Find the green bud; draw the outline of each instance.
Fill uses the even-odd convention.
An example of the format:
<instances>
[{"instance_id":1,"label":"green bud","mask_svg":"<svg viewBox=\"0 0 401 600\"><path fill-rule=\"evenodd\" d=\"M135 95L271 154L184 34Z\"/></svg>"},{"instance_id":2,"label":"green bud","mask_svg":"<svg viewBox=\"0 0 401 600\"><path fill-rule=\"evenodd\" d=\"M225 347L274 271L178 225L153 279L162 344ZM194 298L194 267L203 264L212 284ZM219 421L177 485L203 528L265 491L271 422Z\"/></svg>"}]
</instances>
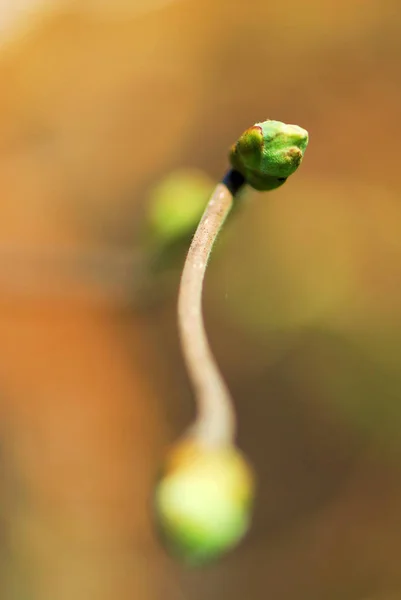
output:
<instances>
[{"instance_id":1,"label":"green bud","mask_svg":"<svg viewBox=\"0 0 401 600\"><path fill-rule=\"evenodd\" d=\"M148 207L148 221L152 235L160 242L169 243L188 235L192 235L200 219L214 187L214 181L201 171L193 169L180 169L172 172L156 185L151 192Z\"/></svg>"},{"instance_id":2,"label":"green bud","mask_svg":"<svg viewBox=\"0 0 401 600\"><path fill-rule=\"evenodd\" d=\"M264 191L271 190L281 186L291 174L295 172L301 162L308 143L308 132L297 125L288 125L278 121L268 120L256 124L245 131L231 149L229 157L232 167L244 176L247 183L257 190Z\"/></svg>"},{"instance_id":3,"label":"green bud","mask_svg":"<svg viewBox=\"0 0 401 600\"><path fill-rule=\"evenodd\" d=\"M194 566L204 564L211 561L235 546L246 533L250 525L253 494L253 477L252 472L245 459L235 447L213 448L202 447L194 441L187 441L178 445L169 456L164 473L156 489L156 515L160 531L168 549L188 564Z\"/></svg>"}]
</instances>

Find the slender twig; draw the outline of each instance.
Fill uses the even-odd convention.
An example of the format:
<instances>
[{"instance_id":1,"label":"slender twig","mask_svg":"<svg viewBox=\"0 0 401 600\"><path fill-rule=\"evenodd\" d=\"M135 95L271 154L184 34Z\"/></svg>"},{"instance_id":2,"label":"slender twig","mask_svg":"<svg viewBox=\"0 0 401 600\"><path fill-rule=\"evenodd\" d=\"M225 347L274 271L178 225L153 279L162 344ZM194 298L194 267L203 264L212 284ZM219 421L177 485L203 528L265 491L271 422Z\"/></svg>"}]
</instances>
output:
<instances>
[{"instance_id":1,"label":"slender twig","mask_svg":"<svg viewBox=\"0 0 401 600\"><path fill-rule=\"evenodd\" d=\"M194 425L178 443L174 444L166 459L162 475L155 491L156 513L160 530L168 547L189 564L194 565L209 562L235 546L250 528L255 485L253 469L236 445L234 438L236 427L235 413L229 391L216 363L207 339L202 314L202 291L207 264L216 239L234 203L235 196L245 183L260 191L269 191L281 187L299 165L308 142L308 133L299 127L269 120L254 125L243 133L230 150L229 158L232 169L214 191L201 220L190 247L184 267L179 294L178 311L180 336L185 360L196 398L197 413Z\"/></svg>"},{"instance_id":2,"label":"slender twig","mask_svg":"<svg viewBox=\"0 0 401 600\"><path fill-rule=\"evenodd\" d=\"M229 444L233 441L236 425L231 396L217 365L207 340L202 311L202 294L204 278L209 257L217 237L232 207L235 195L245 182L244 177L236 171L230 170L221 183L217 185L206 208L192 241L186 260L181 280L178 307L179 326L182 348L189 375L194 387L197 407L197 417L191 433L201 443L211 445L220 445Z\"/></svg>"},{"instance_id":3,"label":"slender twig","mask_svg":"<svg viewBox=\"0 0 401 600\"><path fill-rule=\"evenodd\" d=\"M207 563L235 546L250 528L255 485L253 469L235 443L236 418L230 394L209 346L202 317L202 291L207 264L215 241L234 203L235 196L245 183L259 191L267 191L280 188L300 164L308 142L308 132L297 126L268 120L256 124L244 132L230 150L229 158L232 169L213 192L191 244L184 267L179 294L178 311L180 336L185 360L196 397L197 413L194 425L178 443L174 444L166 459L162 475L155 491L156 513L160 530L168 547L191 565Z\"/></svg>"}]
</instances>

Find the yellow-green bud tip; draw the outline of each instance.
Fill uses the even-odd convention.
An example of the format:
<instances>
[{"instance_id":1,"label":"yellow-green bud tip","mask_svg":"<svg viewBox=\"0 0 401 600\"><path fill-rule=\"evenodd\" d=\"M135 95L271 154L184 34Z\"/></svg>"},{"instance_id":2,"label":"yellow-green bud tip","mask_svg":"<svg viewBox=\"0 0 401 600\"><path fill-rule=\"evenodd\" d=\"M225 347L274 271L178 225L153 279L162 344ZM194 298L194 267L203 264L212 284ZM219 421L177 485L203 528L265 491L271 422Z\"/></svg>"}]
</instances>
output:
<instances>
[{"instance_id":1,"label":"yellow-green bud tip","mask_svg":"<svg viewBox=\"0 0 401 600\"><path fill-rule=\"evenodd\" d=\"M229 157L232 166L244 176L247 183L256 189L262 191L272 190L283 185L289 176L294 173L302 161L309 140L308 131L296 125L289 125L278 121L268 120L256 124L245 131L231 149Z\"/></svg>"},{"instance_id":2,"label":"yellow-green bud tip","mask_svg":"<svg viewBox=\"0 0 401 600\"><path fill-rule=\"evenodd\" d=\"M178 444L169 455L165 467L162 477L157 486L155 496L156 519L164 542L170 552L192 566L201 565L214 560L237 544L247 532L250 524L254 484L252 471L242 454L233 446L221 448L206 448L190 440Z\"/></svg>"}]
</instances>

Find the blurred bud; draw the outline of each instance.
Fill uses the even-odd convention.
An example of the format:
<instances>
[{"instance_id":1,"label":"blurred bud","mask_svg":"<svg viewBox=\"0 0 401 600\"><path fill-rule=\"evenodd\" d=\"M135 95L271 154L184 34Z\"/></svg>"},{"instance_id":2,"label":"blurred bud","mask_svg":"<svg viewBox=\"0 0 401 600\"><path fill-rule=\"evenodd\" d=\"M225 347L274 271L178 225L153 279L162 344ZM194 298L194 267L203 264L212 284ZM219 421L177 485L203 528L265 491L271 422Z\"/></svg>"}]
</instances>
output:
<instances>
[{"instance_id":1,"label":"blurred bud","mask_svg":"<svg viewBox=\"0 0 401 600\"><path fill-rule=\"evenodd\" d=\"M187 440L178 444L168 456L163 475L156 489L156 515L161 533L167 547L172 553L177 555L185 562L193 566L204 564L211 561L235 546L246 533L250 525L254 483L251 469L241 453L233 446L219 448L205 447L193 440Z\"/></svg>"},{"instance_id":2,"label":"blurred bud","mask_svg":"<svg viewBox=\"0 0 401 600\"><path fill-rule=\"evenodd\" d=\"M245 177L247 183L257 190L265 191L274 189L282 185L291 174L295 172L301 162L308 143L308 132L297 125L288 125L278 121L268 120L262 123L258 123L246 130L232 147L229 156L231 165Z\"/></svg>"},{"instance_id":3,"label":"blurred bud","mask_svg":"<svg viewBox=\"0 0 401 600\"><path fill-rule=\"evenodd\" d=\"M188 235L192 235L201 217L215 184L206 174L199 170L191 169L180 169L171 173L156 185L151 192L148 207L148 223L150 227L152 236L160 243L168 243Z\"/></svg>"}]
</instances>

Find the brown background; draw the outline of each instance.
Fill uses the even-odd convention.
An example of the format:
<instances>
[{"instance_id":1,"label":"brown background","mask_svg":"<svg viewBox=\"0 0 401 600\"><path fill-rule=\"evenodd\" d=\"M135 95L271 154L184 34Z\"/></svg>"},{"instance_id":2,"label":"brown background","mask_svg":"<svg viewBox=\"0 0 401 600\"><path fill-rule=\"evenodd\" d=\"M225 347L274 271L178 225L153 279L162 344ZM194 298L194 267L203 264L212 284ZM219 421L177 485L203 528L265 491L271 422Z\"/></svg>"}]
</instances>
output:
<instances>
[{"instance_id":1,"label":"brown background","mask_svg":"<svg viewBox=\"0 0 401 600\"><path fill-rule=\"evenodd\" d=\"M0 596L6 600L157 600L161 599L394 600L401 598L401 196L400 192L401 12L398 0L270 1L178 0L157 8L119 1L44 3L32 22L24 6L16 22L7 18L17 4L0 3L0 20L4 18L0 41L0 451L1 465ZM217 180L225 170L227 149L246 126L268 117L299 124L310 131L310 144L303 166L289 183L271 196L253 194L232 223L210 266L204 308L213 348L235 398L240 418L240 443L258 469L259 491L253 531L240 548L206 571L189 573L165 557L154 534L149 509L153 481L166 444L182 431L193 414L192 398L180 356L175 321L176 270L171 277L168 294L153 283L152 303L126 295L124 286L105 276L97 283L66 268L72 257L101 256L105 262L143 252L139 232L153 184L177 168L197 166ZM39 256L52 256L48 268ZM133 288L137 274L129 272Z\"/></svg>"}]
</instances>

